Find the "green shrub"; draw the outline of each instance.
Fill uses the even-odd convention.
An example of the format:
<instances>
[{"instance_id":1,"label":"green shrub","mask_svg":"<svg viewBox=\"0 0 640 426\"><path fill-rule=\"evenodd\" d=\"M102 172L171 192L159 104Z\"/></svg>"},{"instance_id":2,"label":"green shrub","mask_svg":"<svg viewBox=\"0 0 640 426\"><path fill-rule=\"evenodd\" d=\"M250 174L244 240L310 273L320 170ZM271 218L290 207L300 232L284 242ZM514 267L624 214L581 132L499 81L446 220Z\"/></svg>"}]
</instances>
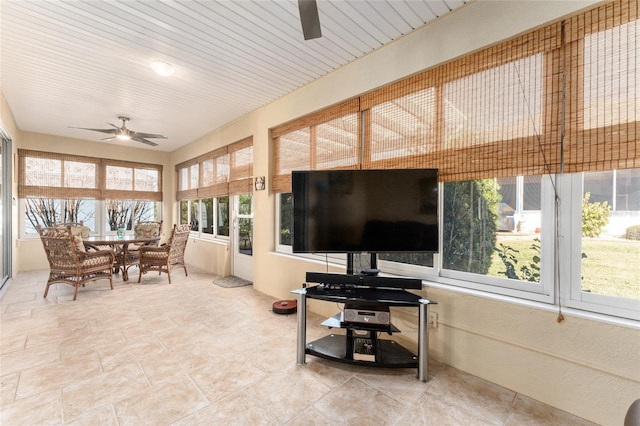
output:
<instances>
[{"instance_id":1,"label":"green shrub","mask_svg":"<svg viewBox=\"0 0 640 426\"><path fill-rule=\"evenodd\" d=\"M609 222L610 211L610 207L606 201L601 203L597 202L589 203L590 193L588 192L584 194L582 206L582 231L583 237L598 237L601 233L603 229Z\"/></svg>"},{"instance_id":2,"label":"green shrub","mask_svg":"<svg viewBox=\"0 0 640 426\"><path fill-rule=\"evenodd\" d=\"M635 226L627 227L625 235L625 239L630 240L640 241L640 225L633 225Z\"/></svg>"},{"instance_id":3,"label":"green shrub","mask_svg":"<svg viewBox=\"0 0 640 426\"><path fill-rule=\"evenodd\" d=\"M485 274L489 271L495 246L498 214L497 207L501 198L492 180L488 179L481 180L445 183L444 188L444 223L442 255L444 268L474 273Z\"/></svg>"},{"instance_id":4,"label":"green shrub","mask_svg":"<svg viewBox=\"0 0 640 426\"><path fill-rule=\"evenodd\" d=\"M534 251L534 255L528 265L523 265L517 270L518 260L518 256L521 251L501 243L495 249L503 263L506 269L504 272L498 272L510 279L516 279L533 282L540 282L540 240L536 237L530 247Z\"/></svg>"}]
</instances>

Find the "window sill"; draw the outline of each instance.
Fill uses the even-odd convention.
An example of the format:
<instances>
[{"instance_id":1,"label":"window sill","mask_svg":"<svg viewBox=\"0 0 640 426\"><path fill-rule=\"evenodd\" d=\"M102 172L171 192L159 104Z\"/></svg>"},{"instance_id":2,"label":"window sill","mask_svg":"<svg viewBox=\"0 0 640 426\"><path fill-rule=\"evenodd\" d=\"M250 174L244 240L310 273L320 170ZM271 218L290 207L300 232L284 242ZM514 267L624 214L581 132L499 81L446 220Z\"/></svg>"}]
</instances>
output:
<instances>
[{"instance_id":1,"label":"window sill","mask_svg":"<svg viewBox=\"0 0 640 426\"><path fill-rule=\"evenodd\" d=\"M449 285L427 280L423 280L423 288L433 288L493 300L548 312L558 313L558 305L535 301L509 296ZM576 318L591 320L631 329L640 330L640 322L634 320L567 307L562 307L562 312L563 316L570 316Z\"/></svg>"}]
</instances>

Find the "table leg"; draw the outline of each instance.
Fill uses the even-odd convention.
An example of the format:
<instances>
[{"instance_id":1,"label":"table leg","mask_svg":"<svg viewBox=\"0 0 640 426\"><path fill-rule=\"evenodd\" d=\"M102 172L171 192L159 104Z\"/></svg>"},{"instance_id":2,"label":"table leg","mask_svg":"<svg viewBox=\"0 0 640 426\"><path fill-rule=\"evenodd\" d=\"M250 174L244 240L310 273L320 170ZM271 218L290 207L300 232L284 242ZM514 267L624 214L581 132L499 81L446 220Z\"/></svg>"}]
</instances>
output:
<instances>
[{"instance_id":1,"label":"table leg","mask_svg":"<svg viewBox=\"0 0 640 426\"><path fill-rule=\"evenodd\" d=\"M128 244L124 243L122 247L121 255L122 257L122 264L121 266L123 273L122 277L123 281L128 281L128 277L127 258Z\"/></svg>"}]
</instances>

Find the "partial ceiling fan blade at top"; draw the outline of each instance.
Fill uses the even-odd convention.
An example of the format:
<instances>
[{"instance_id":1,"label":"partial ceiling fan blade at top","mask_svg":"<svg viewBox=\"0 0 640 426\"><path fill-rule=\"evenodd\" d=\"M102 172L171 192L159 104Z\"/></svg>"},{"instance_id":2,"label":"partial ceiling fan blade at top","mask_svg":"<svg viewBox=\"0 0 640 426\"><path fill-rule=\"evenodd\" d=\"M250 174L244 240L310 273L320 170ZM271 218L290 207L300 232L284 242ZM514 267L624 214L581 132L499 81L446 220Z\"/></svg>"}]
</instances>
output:
<instances>
[{"instance_id":1,"label":"partial ceiling fan blade at top","mask_svg":"<svg viewBox=\"0 0 640 426\"><path fill-rule=\"evenodd\" d=\"M84 128L69 126L69 128L85 130L92 131L94 131L108 134L112 134L115 135L117 130L118 129L100 129L88 128Z\"/></svg>"},{"instance_id":2,"label":"partial ceiling fan blade at top","mask_svg":"<svg viewBox=\"0 0 640 426\"><path fill-rule=\"evenodd\" d=\"M131 132L131 136L133 137L146 138L156 138L167 139L167 136L159 134L144 133L138 132Z\"/></svg>"},{"instance_id":3,"label":"partial ceiling fan blade at top","mask_svg":"<svg viewBox=\"0 0 640 426\"><path fill-rule=\"evenodd\" d=\"M144 143L151 146L158 146L158 144L154 142L148 140L144 138L139 136L140 135L134 135L136 136L131 136L131 140L133 140L139 142Z\"/></svg>"},{"instance_id":4,"label":"partial ceiling fan blade at top","mask_svg":"<svg viewBox=\"0 0 640 426\"><path fill-rule=\"evenodd\" d=\"M298 0L298 4L304 39L307 40L318 38L322 36L316 0Z\"/></svg>"}]
</instances>

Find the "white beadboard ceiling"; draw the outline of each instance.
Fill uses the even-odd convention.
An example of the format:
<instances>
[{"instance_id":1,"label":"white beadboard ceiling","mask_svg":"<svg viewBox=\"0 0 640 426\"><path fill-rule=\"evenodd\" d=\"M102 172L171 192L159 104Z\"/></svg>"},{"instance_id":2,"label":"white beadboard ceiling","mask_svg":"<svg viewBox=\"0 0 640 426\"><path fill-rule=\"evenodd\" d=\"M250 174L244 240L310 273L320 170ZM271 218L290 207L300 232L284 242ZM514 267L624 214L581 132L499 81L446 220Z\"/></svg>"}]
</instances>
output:
<instances>
[{"instance_id":1,"label":"white beadboard ceiling","mask_svg":"<svg viewBox=\"0 0 640 426\"><path fill-rule=\"evenodd\" d=\"M464 5L469 0L317 0L323 37L307 41L303 39L296 0L121 1L1 0L0 5L0 86L20 130L97 141L108 135L68 127L109 128L108 122L119 126L118 115L130 116L127 128L140 132L165 134L169 139L154 139L159 145L154 148L131 141L136 147L172 151L214 129L297 89ZM164 60L174 65L176 72L172 77L159 77L150 68L151 60Z\"/></svg>"}]
</instances>

